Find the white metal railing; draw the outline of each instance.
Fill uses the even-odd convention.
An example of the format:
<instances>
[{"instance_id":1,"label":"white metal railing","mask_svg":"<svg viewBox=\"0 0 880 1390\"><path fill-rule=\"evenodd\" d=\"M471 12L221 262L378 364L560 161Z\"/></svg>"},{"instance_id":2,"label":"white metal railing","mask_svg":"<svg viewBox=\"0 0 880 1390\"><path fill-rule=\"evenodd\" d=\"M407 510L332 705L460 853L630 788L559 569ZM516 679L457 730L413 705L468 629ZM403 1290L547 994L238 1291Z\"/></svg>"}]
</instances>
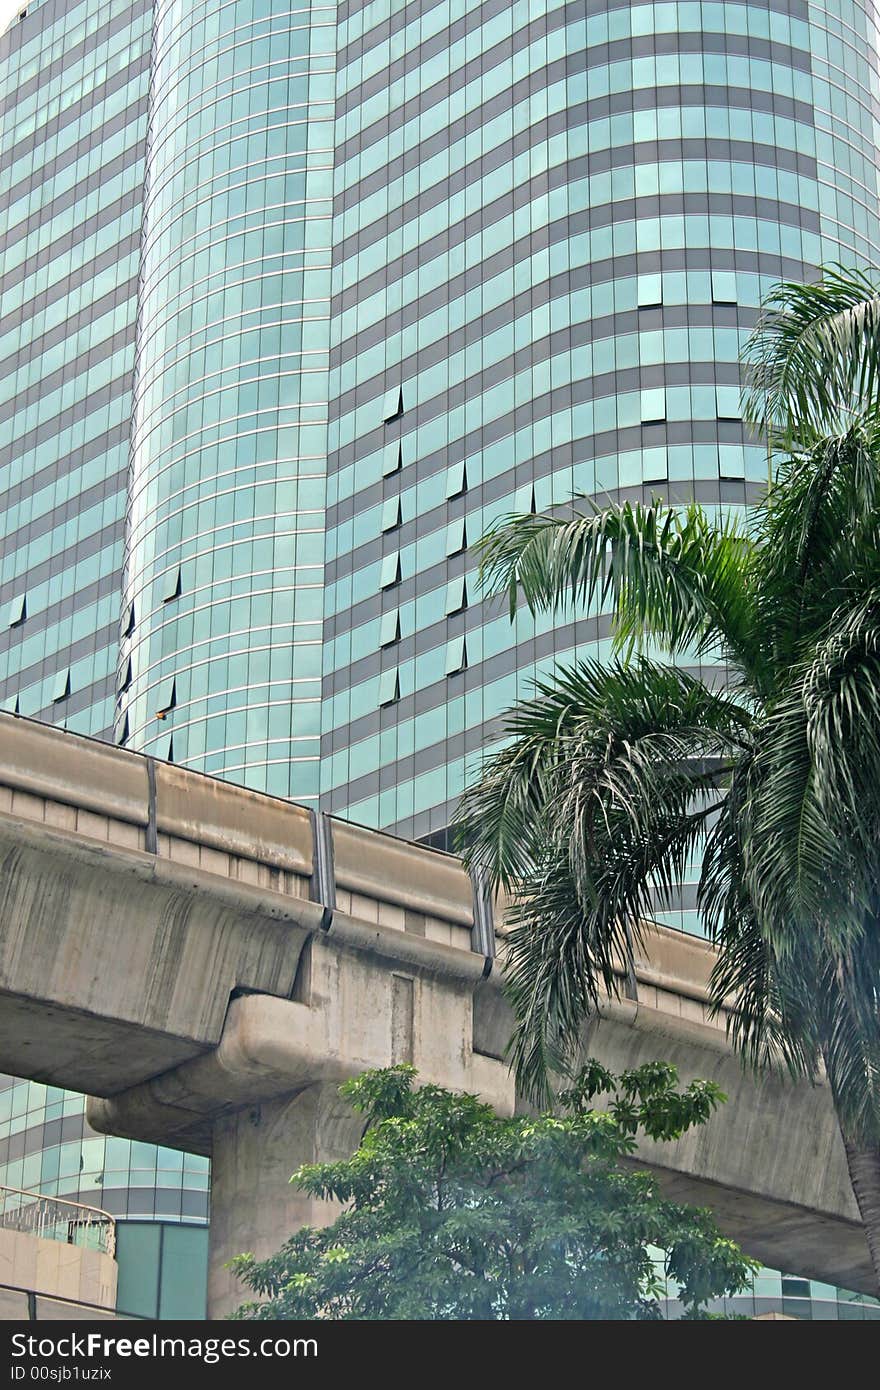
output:
<instances>
[{"instance_id":1,"label":"white metal railing","mask_svg":"<svg viewBox=\"0 0 880 1390\"><path fill-rule=\"evenodd\" d=\"M86 1248L98 1250L114 1258L116 1249L116 1223L114 1217L101 1209L60 1198L48 1196L0 1185L0 1229L9 1229Z\"/></svg>"}]
</instances>

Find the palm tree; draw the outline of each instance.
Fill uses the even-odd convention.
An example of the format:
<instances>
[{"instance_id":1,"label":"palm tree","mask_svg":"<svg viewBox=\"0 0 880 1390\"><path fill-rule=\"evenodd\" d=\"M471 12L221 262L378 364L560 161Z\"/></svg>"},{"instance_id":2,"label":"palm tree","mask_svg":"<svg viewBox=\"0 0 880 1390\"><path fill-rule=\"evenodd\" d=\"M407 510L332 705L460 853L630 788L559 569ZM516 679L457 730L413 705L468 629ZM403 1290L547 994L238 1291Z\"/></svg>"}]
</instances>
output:
<instances>
[{"instance_id":1,"label":"palm tree","mask_svg":"<svg viewBox=\"0 0 880 1390\"><path fill-rule=\"evenodd\" d=\"M769 299L747 349L747 409L768 436L773 486L746 519L712 517L698 505L581 505L570 514L506 518L480 542L484 585L535 611L567 604L611 613L614 656L608 663L583 659L517 705L507 719L505 744L486 759L480 780L463 796L457 828L467 861L507 888L514 900L506 979L517 1020L511 1053L522 1086L537 1098L546 1098L548 1073L571 1068L585 1018L597 1006L600 988L617 990L617 965L660 899L670 901L694 857L700 864L697 907L719 953L711 984L715 1005L732 1000L731 1037L751 1065L783 1059L795 1076L827 1074L875 1270L880 1284L880 395L880 297L866 277L833 269L813 286L781 285Z\"/></svg>"}]
</instances>

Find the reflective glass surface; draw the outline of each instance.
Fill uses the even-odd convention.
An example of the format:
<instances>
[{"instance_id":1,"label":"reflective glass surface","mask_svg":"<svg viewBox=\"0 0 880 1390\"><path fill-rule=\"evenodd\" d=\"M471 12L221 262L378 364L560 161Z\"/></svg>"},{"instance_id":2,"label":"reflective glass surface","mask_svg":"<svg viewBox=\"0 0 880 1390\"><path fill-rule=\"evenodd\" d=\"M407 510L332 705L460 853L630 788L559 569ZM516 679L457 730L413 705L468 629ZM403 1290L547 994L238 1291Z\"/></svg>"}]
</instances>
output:
<instances>
[{"instance_id":1,"label":"reflective glass surface","mask_svg":"<svg viewBox=\"0 0 880 1390\"><path fill-rule=\"evenodd\" d=\"M70 3L48 0L0 36L0 219L3 229L0 307L0 706L86 733L108 735L112 727L120 584L150 55L151 7L147 0Z\"/></svg>"},{"instance_id":2,"label":"reflective glass surface","mask_svg":"<svg viewBox=\"0 0 880 1390\"><path fill-rule=\"evenodd\" d=\"M746 506L766 477L766 460L740 419L738 355L763 293L780 277L803 278L822 261L878 261L876 30L873 8L836 0L756 3L492 3L419 0L415 4L340 5L337 60L322 786L326 809L409 836L442 838L458 794L496 733L498 715L560 661L609 650L603 615L508 618L500 603L481 601L470 544L501 515L560 505L572 497L700 499L709 509ZM669 922L697 930L691 884ZM467 602L449 602L450 585L466 578Z\"/></svg>"},{"instance_id":3,"label":"reflective glass surface","mask_svg":"<svg viewBox=\"0 0 880 1390\"><path fill-rule=\"evenodd\" d=\"M318 795L329 308L335 26L332 9L246 0L221 4L162 1L156 6L125 558L126 629L122 642L117 738L128 745L255 788L309 802Z\"/></svg>"},{"instance_id":4,"label":"reflective glass surface","mask_svg":"<svg viewBox=\"0 0 880 1390\"><path fill-rule=\"evenodd\" d=\"M44 1L0 37L0 224L3 230L0 316L0 706L84 733L112 737L115 675L118 655L121 576L148 100L152 6L145 0ZM85 1122L83 1097L37 1083L0 1076L0 1183L99 1206L121 1217L164 1218L205 1226L208 1210L208 1161L151 1145L96 1135Z\"/></svg>"}]
</instances>

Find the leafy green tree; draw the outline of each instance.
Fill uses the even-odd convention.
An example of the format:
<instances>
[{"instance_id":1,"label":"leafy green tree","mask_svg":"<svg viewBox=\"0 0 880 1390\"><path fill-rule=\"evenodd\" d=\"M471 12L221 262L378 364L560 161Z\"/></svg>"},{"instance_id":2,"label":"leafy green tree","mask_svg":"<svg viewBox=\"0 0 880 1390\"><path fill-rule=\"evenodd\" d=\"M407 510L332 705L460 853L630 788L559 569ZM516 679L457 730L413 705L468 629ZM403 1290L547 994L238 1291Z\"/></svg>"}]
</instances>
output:
<instances>
[{"instance_id":1,"label":"leafy green tree","mask_svg":"<svg viewBox=\"0 0 880 1390\"><path fill-rule=\"evenodd\" d=\"M302 1167L291 1179L307 1192L347 1204L341 1216L328 1228L299 1230L272 1259L260 1262L245 1254L232 1263L237 1273L264 1301L241 1307L238 1318L425 1319L651 1319L660 1317L665 1287L647 1247L663 1250L666 1273L680 1284L686 1316L697 1317L708 1300L744 1289L755 1267L717 1230L709 1213L662 1200L650 1175L621 1167L619 1160L633 1152L637 1133L670 1140L705 1120L724 1098L713 1082L695 1081L679 1092L675 1068L658 1062L616 1077L592 1062L557 1099L557 1114L502 1119L477 1098L430 1085L414 1086L415 1070L407 1065L363 1074L340 1089L369 1123L359 1148L349 1161ZM592 1108L600 1092L609 1096L605 1109Z\"/></svg>"},{"instance_id":2,"label":"leafy green tree","mask_svg":"<svg viewBox=\"0 0 880 1390\"><path fill-rule=\"evenodd\" d=\"M795 1076L827 1074L875 1269L880 1280L880 408L880 296L861 275L830 270L816 286L781 285L770 299L747 352L749 413L768 435L773 482L746 520L711 516L698 505L587 505L569 514L507 518L483 540L481 562L486 587L537 610L611 611L614 657L606 663L584 660L538 687L507 719L507 743L487 759L479 782L463 797L459 825L468 860L505 885L516 900L507 979L518 1022L511 1050L521 1082L533 1096L547 1095L548 1073L572 1067L584 1019L597 1005L600 988L616 991L615 965L660 901L671 901L692 860L702 861L697 906L720 955L711 981L716 1005L733 1000L732 1040L755 1066L783 1058Z\"/></svg>"}]
</instances>

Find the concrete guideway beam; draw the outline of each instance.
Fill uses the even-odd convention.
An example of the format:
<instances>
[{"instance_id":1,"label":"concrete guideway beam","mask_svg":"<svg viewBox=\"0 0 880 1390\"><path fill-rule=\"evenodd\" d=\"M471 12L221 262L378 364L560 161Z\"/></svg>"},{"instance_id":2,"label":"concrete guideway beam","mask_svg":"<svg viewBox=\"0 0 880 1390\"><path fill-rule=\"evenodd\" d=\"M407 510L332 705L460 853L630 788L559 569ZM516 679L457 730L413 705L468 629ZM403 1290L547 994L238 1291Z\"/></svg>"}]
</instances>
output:
<instances>
[{"instance_id":1,"label":"concrete guideway beam","mask_svg":"<svg viewBox=\"0 0 880 1390\"><path fill-rule=\"evenodd\" d=\"M634 1163L653 1172L665 1192L674 1199L710 1208L721 1228L764 1264L869 1294L878 1293L865 1237L850 1183L840 1134L827 1083L794 1083L781 1069L754 1076L730 1050L724 1032L630 1001L609 1001L585 1039L588 1051L616 1073L659 1058L676 1065L683 1085L698 1077L716 1081L728 1098L708 1123L667 1144L641 1140Z\"/></svg>"},{"instance_id":2,"label":"concrete guideway beam","mask_svg":"<svg viewBox=\"0 0 880 1390\"><path fill-rule=\"evenodd\" d=\"M296 1000L249 993L231 1000L218 1048L111 1098L89 1100L88 1119L96 1129L191 1150L211 1155L214 1119L251 1103L289 1094L313 1084L342 1081L366 1069L408 1061L416 1066L420 1079L480 1094L501 1113L512 1114L516 1097L507 1064L473 1050L473 993L481 978L481 958L337 917L331 932L310 940Z\"/></svg>"},{"instance_id":3,"label":"concrete guideway beam","mask_svg":"<svg viewBox=\"0 0 880 1390\"><path fill-rule=\"evenodd\" d=\"M707 1122L668 1144L641 1140L632 1164L653 1171L664 1191L674 1199L709 1207L722 1229L768 1266L792 1271L872 1295L878 1291L851 1185L828 1084L794 1083L782 1068L753 1074L732 1051L723 1019L710 1019L705 1012L706 984L712 953L706 942L660 931L648 931L645 938L653 957L650 966L637 957L638 998L607 998L583 1035L583 1056L593 1056L615 1074L660 1059L675 1065L683 1086L697 1078L715 1080L728 1099ZM480 1048L499 1054L512 1031L513 1017L494 980L476 994L474 1031Z\"/></svg>"},{"instance_id":4,"label":"concrete guideway beam","mask_svg":"<svg viewBox=\"0 0 880 1390\"><path fill-rule=\"evenodd\" d=\"M0 813L0 1058L6 1071L74 1089L106 1094L126 1089L218 1044L231 991L250 989L288 996L293 988L302 949L321 917L318 905L303 899L289 898L194 868Z\"/></svg>"},{"instance_id":5,"label":"concrete guideway beam","mask_svg":"<svg viewBox=\"0 0 880 1390\"><path fill-rule=\"evenodd\" d=\"M417 964L412 958L389 974L386 963L396 944L356 923L344 923L339 934L314 938L308 953L308 1002L248 996L232 1001L218 1050L118 1097L89 1105L89 1119L97 1129L210 1153L217 1175L212 1190L211 1307L228 1312L240 1297L222 1266L245 1248L264 1256L279 1246L278 1226L268 1223L264 1242L258 1233L267 1222L261 1204L286 1214L286 1231L332 1217L332 1211L290 1192L288 1178L299 1161L327 1161L351 1151L359 1136L355 1119L334 1099L338 1082L365 1068L410 1059L423 1079L479 1093L505 1114L516 1105L511 1078L503 1061L473 1050L475 1032L482 1046L501 1052L511 1023L496 981L480 982L446 951ZM678 1067L683 1084L698 1076L716 1080L730 1099L709 1122L670 1144L641 1143L633 1164L650 1169L670 1197L710 1207L722 1228L764 1262L870 1293L875 1286L826 1084L794 1085L782 1073L751 1077L732 1054L723 1029L624 999L607 1001L585 1036L585 1051L616 1072L662 1057ZM313 1108L337 1117L331 1132ZM669 969L655 971L655 978L670 983ZM324 1147L329 1132L343 1139Z\"/></svg>"}]
</instances>

